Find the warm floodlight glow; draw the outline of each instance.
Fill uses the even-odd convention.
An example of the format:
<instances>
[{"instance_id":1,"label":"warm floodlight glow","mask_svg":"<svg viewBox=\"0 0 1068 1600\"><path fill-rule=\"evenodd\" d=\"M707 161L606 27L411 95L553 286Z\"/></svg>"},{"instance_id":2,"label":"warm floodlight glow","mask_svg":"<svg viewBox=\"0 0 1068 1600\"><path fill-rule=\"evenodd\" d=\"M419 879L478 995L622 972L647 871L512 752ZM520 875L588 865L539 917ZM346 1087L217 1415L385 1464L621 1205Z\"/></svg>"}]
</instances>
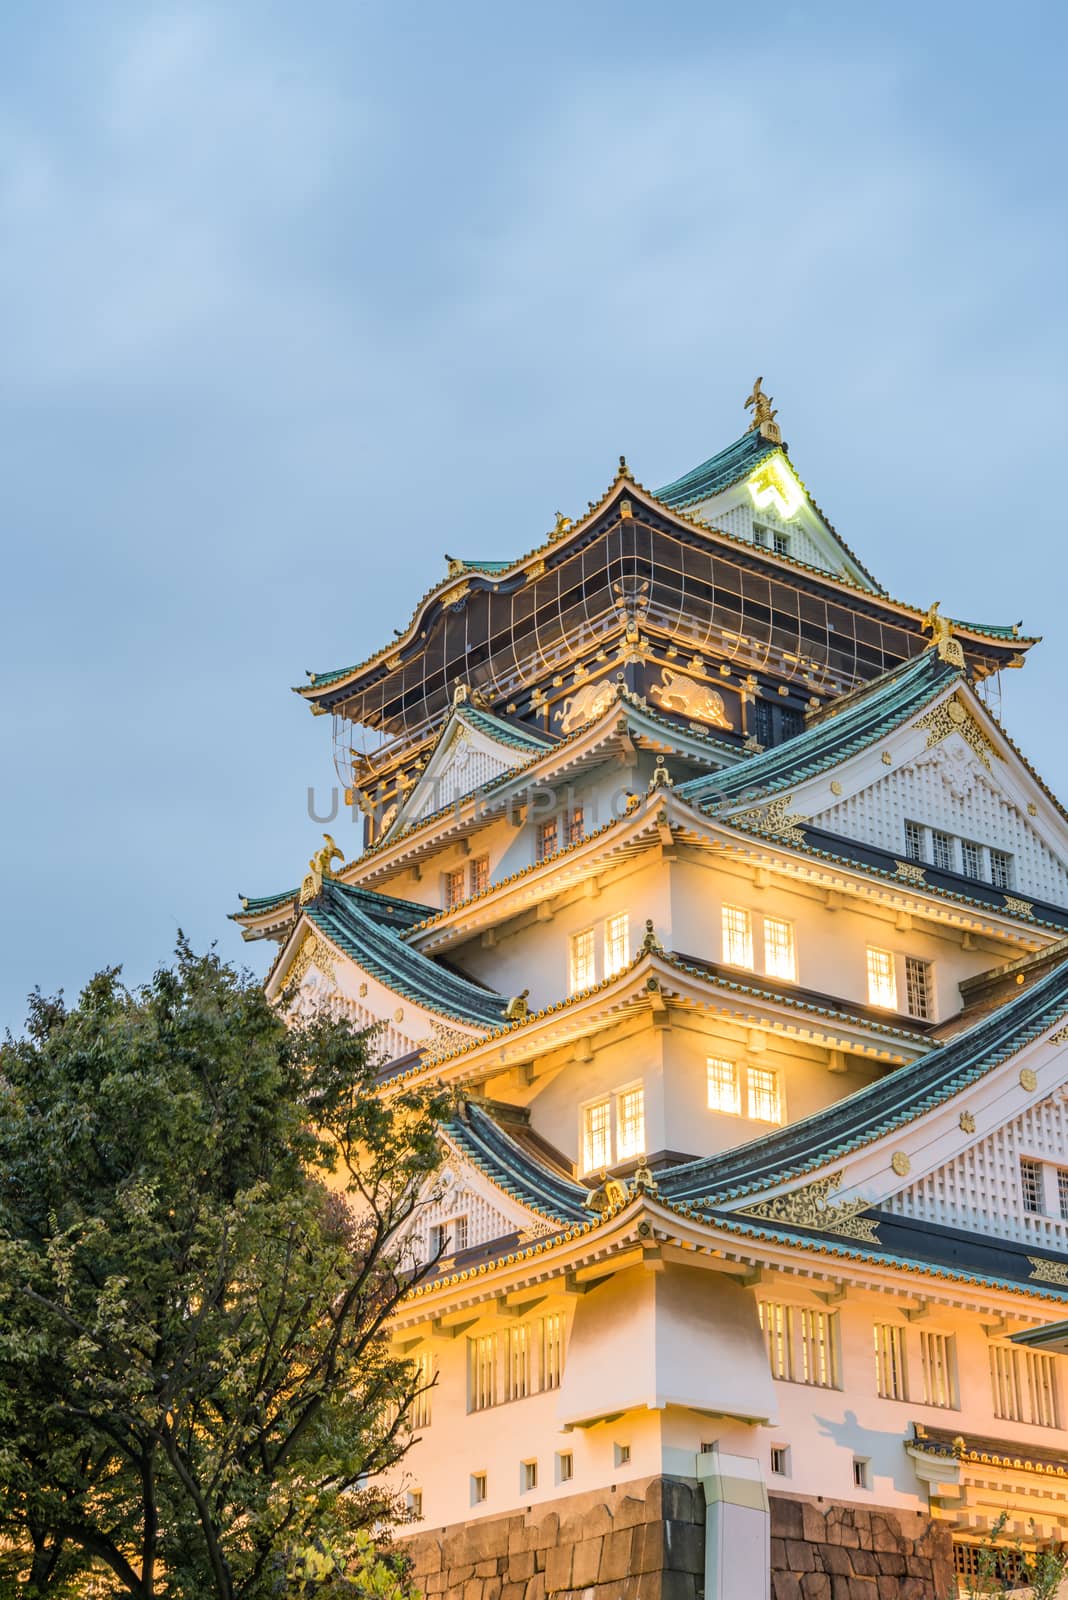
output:
<instances>
[{"instance_id":1,"label":"warm floodlight glow","mask_svg":"<svg viewBox=\"0 0 1068 1600\"><path fill-rule=\"evenodd\" d=\"M772 507L785 519L791 519L802 504L804 492L798 480L783 456L775 454L762 461L749 477L748 486L756 509Z\"/></svg>"}]
</instances>

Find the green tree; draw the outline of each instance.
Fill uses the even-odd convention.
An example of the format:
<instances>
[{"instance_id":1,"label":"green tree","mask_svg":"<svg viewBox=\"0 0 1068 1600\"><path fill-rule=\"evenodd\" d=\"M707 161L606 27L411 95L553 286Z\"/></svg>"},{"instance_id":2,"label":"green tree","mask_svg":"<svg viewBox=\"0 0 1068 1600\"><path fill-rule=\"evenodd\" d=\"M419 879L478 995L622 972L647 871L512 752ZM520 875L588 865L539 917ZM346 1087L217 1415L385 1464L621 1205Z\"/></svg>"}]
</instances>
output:
<instances>
[{"instance_id":1,"label":"green tree","mask_svg":"<svg viewBox=\"0 0 1068 1600\"><path fill-rule=\"evenodd\" d=\"M401 1515L396 1501L366 1481L400 1459L410 1440L406 1415L418 1383L413 1365L391 1354L383 1331L398 1301L419 1271L396 1243L438 1161L437 1129L445 1106L431 1094L379 1098L367 1037L325 1018L299 1028L286 1028L255 981L180 942L175 962L131 994L112 969L92 979L75 1008L34 996L26 1037L0 1046L0 1593L31 1596L118 1595L233 1600L311 1591L318 1581L309 1553L328 1552L334 1589L349 1563L372 1576L363 1592L384 1594L403 1566L369 1549L368 1534Z\"/></svg>"}]
</instances>

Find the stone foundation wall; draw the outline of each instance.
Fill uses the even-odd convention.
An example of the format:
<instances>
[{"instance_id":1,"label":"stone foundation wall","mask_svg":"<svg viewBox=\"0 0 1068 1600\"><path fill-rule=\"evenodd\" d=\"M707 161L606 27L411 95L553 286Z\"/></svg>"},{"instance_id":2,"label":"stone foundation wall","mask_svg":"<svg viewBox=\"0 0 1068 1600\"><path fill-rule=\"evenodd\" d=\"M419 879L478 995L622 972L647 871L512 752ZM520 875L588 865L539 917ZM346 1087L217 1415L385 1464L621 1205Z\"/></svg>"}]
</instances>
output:
<instances>
[{"instance_id":1,"label":"stone foundation wall","mask_svg":"<svg viewBox=\"0 0 1068 1600\"><path fill-rule=\"evenodd\" d=\"M941 1600L955 1593L950 1530L945 1524L932 1522L925 1514L829 1504L806 1498L787 1499L773 1494L770 1498L772 1600Z\"/></svg>"},{"instance_id":2,"label":"stone foundation wall","mask_svg":"<svg viewBox=\"0 0 1068 1600\"><path fill-rule=\"evenodd\" d=\"M504 1517L475 1519L466 1524L417 1535L403 1542L412 1557L414 1580L429 1600L546 1600L550 1595L567 1600L637 1600L696 1600L704 1585L704 1494L700 1487L682 1480L659 1477L574 1496Z\"/></svg>"}]
</instances>

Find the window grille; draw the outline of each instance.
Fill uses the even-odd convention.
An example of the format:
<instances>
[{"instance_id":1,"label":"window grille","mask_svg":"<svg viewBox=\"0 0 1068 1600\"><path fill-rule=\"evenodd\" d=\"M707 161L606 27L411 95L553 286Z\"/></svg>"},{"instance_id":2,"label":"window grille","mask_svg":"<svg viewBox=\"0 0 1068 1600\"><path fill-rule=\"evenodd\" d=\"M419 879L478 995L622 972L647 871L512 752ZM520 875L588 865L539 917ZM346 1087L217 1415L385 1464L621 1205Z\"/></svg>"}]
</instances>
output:
<instances>
[{"instance_id":1,"label":"window grille","mask_svg":"<svg viewBox=\"0 0 1068 1600\"><path fill-rule=\"evenodd\" d=\"M579 805L572 808L567 819L567 835L569 844L577 844L584 836L584 807Z\"/></svg>"},{"instance_id":2,"label":"window grille","mask_svg":"<svg viewBox=\"0 0 1068 1600\"><path fill-rule=\"evenodd\" d=\"M506 1388L505 1399L510 1401L525 1398L530 1392L530 1343L527 1324L520 1323L506 1330Z\"/></svg>"},{"instance_id":3,"label":"window grille","mask_svg":"<svg viewBox=\"0 0 1068 1600\"><path fill-rule=\"evenodd\" d=\"M537 858L540 862L555 854L558 846L559 829L558 819L554 818L549 820L542 821L538 829L537 838Z\"/></svg>"},{"instance_id":4,"label":"window grille","mask_svg":"<svg viewBox=\"0 0 1068 1600\"><path fill-rule=\"evenodd\" d=\"M1046 1353L993 1343L990 1347L990 1365L995 1416L1002 1420L1052 1427L1059 1427L1059 1408L1056 1388L1055 1357Z\"/></svg>"},{"instance_id":5,"label":"window grille","mask_svg":"<svg viewBox=\"0 0 1068 1600\"><path fill-rule=\"evenodd\" d=\"M982 846L970 840L961 840L962 860L962 870L964 875L978 879L983 877L982 862Z\"/></svg>"},{"instance_id":6,"label":"window grille","mask_svg":"<svg viewBox=\"0 0 1068 1600\"><path fill-rule=\"evenodd\" d=\"M775 1070L749 1066L747 1074L748 1102L749 1118L776 1124L782 1121L780 1076Z\"/></svg>"},{"instance_id":7,"label":"window grille","mask_svg":"<svg viewBox=\"0 0 1068 1600\"><path fill-rule=\"evenodd\" d=\"M766 748L774 744L772 708L768 702L756 698L749 706L747 725L749 734Z\"/></svg>"},{"instance_id":8,"label":"window grille","mask_svg":"<svg viewBox=\"0 0 1068 1600\"><path fill-rule=\"evenodd\" d=\"M583 1169L586 1174L602 1170L611 1165L610 1103L607 1098L587 1105L583 1111Z\"/></svg>"},{"instance_id":9,"label":"window grille","mask_svg":"<svg viewBox=\"0 0 1068 1600\"><path fill-rule=\"evenodd\" d=\"M794 1376L793 1353L793 1308L777 1302L759 1301L758 1308L760 1325L764 1334L772 1377L785 1381L793 1381Z\"/></svg>"},{"instance_id":10,"label":"window grille","mask_svg":"<svg viewBox=\"0 0 1068 1600\"><path fill-rule=\"evenodd\" d=\"M800 1333L803 1382L812 1386L828 1388L836 1386L834 1341L835 1323L835 1314L803 1308L800 1312Z\"/></svg>"},{"instance_id":11,"label":"window grille","mask_svg":"<svg viewBox=\"0 0 1068 1600\"><path fill-rule=\"evenodd\" d=\"M1011 864L1012 857L1007 853L999 850L990 849L990 858L991 880L993 887L1003 890L1008 890L1012 887Z\"/></svg>"},{"instance_id":12,"label":"window grille","mask_svg":"<svg viewBox=\"0 0 1068 1600\"><path fill-rule=\"evenodd\" d=\"M569 1451L557 1453L557 1478L560 1483L571 1481L574 1475L573 1453Z\"/></svg>"},{"instance_id":13,"label":"window grille","mask_svg":"<svg viewBox=\"0 0 1068 1600\"><path fill-rule=\"evenodd\" d=\"M707 1058L708 1109L731 1114L740 1114L741 1106L739 1071L737 1064L729 1060L718 1058Z\"/></svg>"},{"instance_id":14,"label":"window grille","mask_svg":"<svg viewBox=\"0 0 1068 1600\"><path fill-rule=\"evenodd\" d=\"M952 835L940 831L934 830L932 834L932 857L934 866L940 870L950 872L954 870L954 839Z\"/></svg>"},{"instance_id":15,"label":"window grille","mask_svg":"<svg viewBox=\"0 0 1068 1600\"><path fill-rule=\"evenodd\" d=\"M905 964L907 1007L910 1015L927 1021L932 1015L932 996L931 967L929 963L915 957L906 956Z\"/></svg>"},{"instance_id":16,"label":"window grille","mask_svg":"<svg viewBox=\"0 0 1068 1600\"><path fill-rule=\"evenodd\" d=\"M434 1363L432 1355L428 1352L424 1352L414 1358L415 1376L418 1388L411 1405L410 1418L413 1430L425 1429L431 1422L431 1413L432 1385L434 1374Z\"/></svg>"},{"instance_id":17,"label":"window grille","mask_svg":"<svg viewBox=\"0 0 1068 1600\"><path fill-rule=\"evenodd\" d=\"M498 1338L495 1333L468 1339L469 1371L469 1411L479 1411L493 1407L498 1403L499 1397L497 1378L498 1354Z\"/></svg>"},{"instance_id":18,"label":"window grille","mask_svg":"<svg viewBox=\"0 0 1068 1600\"><path fill-rule=\"evenodd\" d=\"M642 1086L625 1089L617 1096L617 1157L621 1161L643 1154L645 1148L644 1093Z\"/></svg>"},{"instance_id":19,"label":"window grille","mask_svg":"<svg viewBox=\"0 0 1068 1600\"><path fill-rule=\"evenodd\" d=\"M474 859L471 863L470 872L471 895L475 896L485 892L489 888L490 879L488 854Z\"/></svg>"},{"instance_id":20,"label":"window grille","mask_svg":"<svg viewBox=\"0 0 1068 1600\"><path fill-rule=\"evenodd\" d=\"M1068 1221L1068 1169L1060 1168L1057 1173L1059 1208L1062 1220Z\"/></svg>"},{"instance_id":21,"label":"window grille","mask_svg":"<svg viewBox=\"0 0 1068 1600\"><path fill-rule=\"evenodd\" d=\"M897 998L895 958L892 952L874 947L867 947L868 998L871 1005L897 1010Z\"/></svg>"},{"instance_id":22,"label":"window grille","mask_svg":"<svg viewBox=\"0 0 1068 1600\"><path fill-rule=\"evenodd\" d=\"M951 1409L954 1405L953 1341L951 1336L935 1332L921 1332L920 1341L924 1404Z\"/></svg>"},{"instance_id":23,"label":"window grille","mask_svg":"<svg viewBox=\"0 0 1068 1600\"><path fill-rule=\"evenodd\" d=\"M564 1322L562 1313L552 1313L542 1318L540 1327L541 1339L540 1383L542 1390L559 1388L563 1369L564 1353Z\"/></svg>"},{"instance_id":24,"label":"window grille","mask_svg":"<svg viewBox=\"0 0 1068 1600\"><path fill-rule=\"evenodd\" d=\"M723 958L726 963L750 969L753 967L753 949L751 919L748 909L725 904L722 909L723 949Z\"/></svg>"},{"instance_id":25,"label":"window grille","mask_svg":"<svg viewBox=\"0 0 1068 1600\"><path fill-rule=\"evenodd\" d=\"M876 1324L873 1331L874 1335L876 1389L879 1397L899 1400L908 1399L905 1331L903 1327L893 1324Z\"/></svg>"},{"instance_id":26,"label":"window grille","mask_svg":"<svg viewBox=\"0 0 1068 1600\"><path fill-rule=\"evenodd\" d=\"M445 873L445 909L450 909L461 902L464 898L465 892L465 873L462 866Z\"/></svg>"},{"instance_id":27,"label":"window grille","mask_svg":"<svg viewBox=\"0 0 1068 1600\"><path fill-rule=\"evenodd\" d=\"M468 1219L465 1213L434 1225L430 1232L430 1249L433 1256L446 1256L465 1249L468 1242Z\"/></svg>"},{"instance_id":28,"label":"window grille","mask_svg":"<svg viewBox=\"0 0 1068 1600\"><path fill-rule=\"evenodd\" d=\"M905 852L908 860L920 861L925 859L924 840L925 829L920 825L914 822L906 820L905 825Z\"/></svg>"},{"instance_id":29,"label":"window grille","mask_svg":"<svg viewBox=\"0 0 1068 1600\"><path fill-rule=\"evenodd\" d=\"M767 975L791 982L796 981L796 955L793 923L767 916L764 921L765 968Z\"/></svg>"},{"instance_id":30,"label":"window grille","mask_svg":"<svg viewBox=\"0 0 1068 1600\"><path fill-rule=\"evenodd\" d=\"M1023 1209L1031 1214L1042 1214L1044 1210L1043 1195L1044 1186L1042 1168L1040 1162L1027 1158L1020 1158L1020 1180Z\"/></svg>"},{"instance_id":31,"label":"window grille","mask_svg":"<svg viewBox=\"0 0 1068 1600\"><path fill-rule=\"evenodd\" d=\"M570 989L573 994L593 986L596 980L595 963L595 947L594 930L588 929L572 936L570 947Z\"/></svg>"},{"instance_id":32,"label":"window grille","mask_svg":"<svg viewBox=\"0 0 1068 1600\"><path fill-rule=\"evenodd\" d=\"M789 534L776 529L773 534L773 547L776 554L782 556L789 555L791 546Z\"/></svg>"},{"instance_id":33,"label":"window grille","mask_svg":"<svg viewBox=\"0 0 1068 1600\"><path fill-rule=\"evenodd\" d=\"M870 1488L871 1479L870 1470L870 1459L853 1457L853 1477L854 1487L866 1489Z\"/></svg>"},{"instance_id":34,"label":"window grille","mask_svg":"<svg viewBox=\"0 0 1068 1600\"><path fill-rule=\"evenodd\" d=\"M624 912L607 918L605 924L605 977L614 976L625 968L629 961L629 915Z\"/></svg>"}]
</instances>

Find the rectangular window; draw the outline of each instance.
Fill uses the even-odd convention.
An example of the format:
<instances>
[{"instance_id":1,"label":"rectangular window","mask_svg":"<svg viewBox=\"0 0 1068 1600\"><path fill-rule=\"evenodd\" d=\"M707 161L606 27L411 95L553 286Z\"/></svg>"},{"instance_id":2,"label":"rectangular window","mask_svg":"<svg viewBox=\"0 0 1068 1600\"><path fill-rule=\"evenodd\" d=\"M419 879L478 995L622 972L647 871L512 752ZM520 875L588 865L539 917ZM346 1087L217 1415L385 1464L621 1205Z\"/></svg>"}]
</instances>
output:
<instances>
[{"instance_id":1,"label":"rectangular window","mask_svg":"<svg viewBox=\"0 0 1068 1600\"><path fill-rule=\"evenodd\" d=\"M432 1226L430 1239L431 1253L434 1257L451 1255L466 1248L468 1240L468 1217L464 1214Z\"/></svg>"},{"instance_id":2,"label":"rectangular window","mask_svg":"<svg viewBox=\"0 0 1068 1600\"><path fill-rule=\"evenodd\" d=\"M895 958L892 952L874 947L867 948L868 1001L871 1005L897 1010L897 996Z\"/></svg>"},{"instance_id":3,"label":"rectangular window","mask_svg":"<svg viewBox=\"0 0 1068 1600\"><path fill-rule=\"evenodd\" d=\"M879 1397L897 1400L907 1400L908 1394L905 1336L905 1328L894 1324L876 1324L873 1329L875 1361L876 1389Z\"/></svg>"},{"instance_id":4,"label":"rectangular window","mask_svg":"<svg viewBox=\"0 0 1068 1600\"><path fill-rule=\"evenodd\" d=\"M904 825L905 831L905 851L907 859L915 861L921 861L925 859L924 841L925 829L919 824L906 820Z\"/></svg>"},{"instance_id":5,"label":"rectangular window","mask_svg":"<svg viewBox=\"0 0 1068 1600\"><path fill-rule=\"evenodd\" d=\"M962 871L966 876L978 879L983 876L982 865L982 847L973 841L961 840L962 860Z\"/></svg>"},{"instance_id":6,"label":"rectangular window","mask_svg":"<svg viewBox=\"0 0 1068 1600\"><path fill-rule=\"evenodd\" d=\"M855 1488L870 1489L870 1459L853 1457L853 1484Z\"/></svg>"},{"instance_id":7,"label":"rectangular window","mask_svg":"<svg viewBox=\"0 0 1068 1600\"><path fill-rule=\"evenodd\" d=\"M574 1474L573 1452L559 1452L556 1457L557 1465L557 1482L562 1483L572 1481Z\"/></svg>"},{"instance_id":8,"label":"rectangular window","mask_svg":"<svg viewBox=\"0 0 1068 1600\"><path fill-rule=\"evenodd\" d=\"M906 956L905 964L907 1007L910 1015L919 1019L928 1020L933 1016L932 1001L931 964L915 957Z\"/></svg>"},{"instance_id":9,"label":"rectangular window","mask_svg":"<svg viewBox=\"0 0 1068 1600\"><path fill-rule=\"evenodd\" d=\"M537 1488L538 1477L537 1460L521 1462L521 1486L522 1492L529 1492Z\"/></svg>"},{"instance_id":10,"label":"rectangular window","mask_svg":"<svg viewBox=\"0 0 1068 1600\"><path fill-rule=\"evenodd\" d=\"M423 1498L422 1491L418 1489L412 1489L407 1492L406 1499L406 1507L411 1520L421 1520L423 1515Z\"/></svg>"},{"instance_id":11,"label":"rectangular window","mask_svg":"<svg viewBox=\"0 0 1068 1600\"><path fill-rule=\"evenodd\" d=\"M722 907L723 959L728 964L753 969L753 944L750 912L744 908L728 905Z\"/></svg>"},{"instance_id":12,"label":"rectangular window","mask_svg":"<svg viewBox=\"0 0 1068 1600\"><path fill-rule=\"evenodd\" d=\"M498 1341L496 1334L489 1334L468 1339L469 1381L469 1411L478 1411L490 1408L498 1403L499 1396L497 1383Z\"/></svg>"},{"instance_id":13,"label":"rectangular window","mask_svg":"<svg viewBox=\"0 0 1068 1600\"><path fill-rule=\"evenodd\" d=\"M595 937L593 929L588 929L572 936L570 943L570 989L573 994L591 987L596 982L595 959Z\"/></svg>"},{"instance_id":14,"label":"rectangular window","mask_svg":"<svg viewBox=\"0 0 1068 1600\"><path fill-rule=\"evenodd\" d=\"M620 1092L617 1097L617 1127L616 1131L617 1159L623 1161L642 1155L645 1149L644 1090L640 1085Z\"/></svg>"},{"instance_id":15,"label":"rectangular window","mask_svg":"<svg viewBox=\"0 0 1068 1600\"><path fill-rule=\"evenodd\" d=\"M583 1110L583 1135L582 1144L584 1173L592 1173L604 1170L611 1164L610 1101L606 1098L586 1106Z\"/></svg>"},{"instance_id":16,"label":"rectangular window","mask_svg":"<svg viewBox=\"0 0 1068 1600\"><path fill-rule=\"evenodd\" d=\"M547 1315L541 1319L541 1335L540 1384L543 1391L559 1387L563 1370L564 1350L563 1337L564 1329L563 1314L559 1312Z\"/></svg>"},{"instance_id":17,"label":"rectangular window","mask_svg":"<svg viewBox=\"0 0 1068 1600\"><path fill-rule=\"evenodd\" d=\"M1008 890L1012 886L1011 863L1012 857L1003 851L990 849L990 858L991 880L993 887L1003 890Z\"/></svg>"},{"instance_id":18,"label":"rectangular window","mask_svg":"<svg viewBox=\"0 0 1068 1600\"><path fill-rule=\"evenodd\" d=\"M462 866L445 873L445 909L450 909L461 902L465 896L465 874Z\"/></svg>"},{"instance_id":19,"label":"rectangular window","mask_svg":"<svg viewBox=\"0 0 1068 1600\"><path fill-rule=\"evenodd\" d=\"M1025 1212L1036 1214L1042 1214L1044 1210L1044 1189L1042 1168L1040 1162L1027 1158L1021 1158L1019 1163L1022 1204Z\"/></svg>"},{"instance_id":20,"label":"rectangular window","mask_svg":"<svg viewBox=\"0 0 1068 1600\"><path fill-rule=\"evenodd\" d=\"M773 533L773 547L776 554L782 556L790 554L790 539L788 534L777 529Z\"/></svg>"},{"instance_id":21,"label":"rectangular window","mask_svg":"<svg viewBox=\"0 0 1068 1600\"><path fill-rule=\"evenodd\" d=\"M758 522L753 522L753 535L754 543L758 546L766 548L770 547L770 540L771 530L765 525Z\"/></svg>"},{"instance_id":22,"label":"rectangular window","mask_svg":"<svg viewBox=\"0 0 1068 1600\"><path fill-rule=\"evenodd\" d=\"M614 1463L616 1467L628 1465L631 1459L631 1447L629 1443L616 1443L614 1446Z\"/></svg>"},{"instance_id":23,"label":"rectangular window","mask_svg":"<svg viewBox=\"0 0 1068 1600\"><path fill-rule=\"evenodd\" d=\"M629 961L629 916L626 912L617 914L606 919L604 935L605 959L604 973L606 978L616 975L626 967Z\"/></svg>"},{"instance_id":24,"label":"rectangular window","mask_svg":"<svg viewBox=\"0 0 1068 1600\"><path fill-rule=\"evenodd\" d=\"M486 1502L488 1490L488 1480L486 1472L478 1472L471 1475L471 1504L480 1504Z\"/></svg>"},{"instance_id":25,"label":"rectangular window","mask_svg":"<svg viewBox=\"0 0 1068 1600\"><path fill-rule=\"evenodd\" d=\"M537 858L540 862L555 854L558 847L559 826L558 819L554 818L540 822L537 835Z\"/></svg>"},{"instance_id":26,"label":"rectangular window","mask_svg":"<svg viewBox=\"0 0 1068 1600\"><path fill-rule=\"evenodd\" d=\"M584 837L584 807L579 805L572 808L567 818L567 833L568 843L574 845Z\"/></svg>"},{"instance_id":27,"label":"rectangular window","mask_svg":"<svg viewBox=\"0 0 1068 1600\"><path fill-rule=\"evenodd\" d=\"M759 1319L764 1335L772 1377L786 1381L792 1381L794 1376L793 1357L793 1308L776 1302L760 1301L758 1305Z\"/></svg>"},{"instance_id":28,"label":"rectangular window","mask_svg":"<svg viewBox=\"0 0 1068 1600\"><path fill-rule=\"evenodd\" d=\"M800 1312L801 1366L803 1383L826 1388L834 1387L836 1383L834 1342L835 1314L803 1308Z\"/></svg>"},{"instance_id":29,"label":"rectangular window","mask_svg":"<svg viewBox=\"0 0 1068 1600\"><path fill-rule=\"evenodd\" d=\"M836 1388L836 1313L791 1306L769 1301L758 1302L759 1321L764 1334L772 1377L787 1381L796 1381L815 1387Z\"/></svg>"},{"instance_id":30,"label":"rectangular window","mask_svg":"<svg viewBox=\"0 0 1068 1600\"><path fill-rule=\"evenodd\" d=\"M1057 1173L1059 1208L1062 1220L1068 1221L1068 1169L1060 1168Z\"/></svg>"},{"instance_id":31,"label":"rectangular window","mask_svg":"<svg viewBox=\"0 0 1068 1600\"><path fill-rule=\"evenodd\" d=\"M749 1066L747 1074L748 1104L748 1114L751 1119L772 1123L781 1123L782 1114L780 1075L774 1070Z\"/></svg>"},{"instance_id":32,"label":"rectangular window","mask_svg":"<svg viewBox=\"0 0 1068 1600\"><path fill-rule=\"evenodd\" d=\"M505 1338L506 1348L506 1374L505 1399L510 1401L524 1398L531 1392L530 1377L530 1347L529 1328L526 1323L520 1323L507 1330Z\"/></svg>"},{"instance_id":33,"label":"rectangular window","mask_svg":"<svg viewBox=\"0 0 1068 1600\"><path fill-rule=\"evenodd\" d=\"M410 1418L413 1430L425 1429L431 1423L431 1412L432 1384L434 1375L433 1356L428 1352L423 1352L414 1358L415 1377L418 1388L411 1405Z\"/></svg>"},{"instance_id":34,"label":"rectangular window","mask_svg":"<svg viewBox=\"0 0 1068 1600\"><path fill-rule=\"evenodd\" d=\"M772 917L765 917L764 924L765 971L767 975L791 982L796 981L796 962L794 928L792 923Z\"/></svg>"},{"instance_id":35,"label":"rectangular window","mask_svg":"<svg viewBox=\"0 0 1068 1600\"><path fill-rule=\"evenodd\" d=\"M741 1110L740 1081L738 1065L734 1062L719 1058L707 1058L708 1108L716 1111L738 1115Z\"/></svg>"},{"instance_id":36,"label":"rectangular window","mask_svg":"<svg viewBox=\"0 0 1068 1600\"><path fill-rule=\"evenodd\" d=\"M490 881L489 864L489 855L483 855L473 859L470 865L470 891L472 896L482 894L488 889Z\"/></svg>"},{"instance_id":37,"label":"rectangular window","mask_svg":"<svg viewBox=\"0 0 1068 1600\"><path fill-rule=\"evenodd\" d=\"M785 1446L772 1446L770 1452L770 1470L772 1475L789 1476L789 1449Z\"/></svg>"},{"instance_id":38,"label":"rectangular window","mask_svg":"<svg viewBox=\"0 0 1068 1600\"><path fill-rule=\"evenodd\" d=\"M920 1339L924 1403L931 1406L946 1408L953 1408L955 1404L953 1341L951 1336L934 1332L921 1332Z\"/></svg>"},{"instance_id":39,"label":"rectangular window","mask_svg":"<svg viewBox=\"0 0 1068 1600\"><path fill-rule=\"evenodd\" d=\"M1055 1356L1005 1345L991 1344L990 1349L990 1364L995 1415L998 1419L1050 1427L1059 1427L1059 1410L1055 1376Z\"/></svg>"},{"instance_id":40,"label":"rectangular window","mask_svg":"<svg viewBox=\"0 0 1068 1600\"><path fill-rule=\"evenodd\" d=\"M932 833L932 858L934 866L939 870L950 872L954 871L954 840L953 836L935 829Z\"/></svg>"}]
</instances>

